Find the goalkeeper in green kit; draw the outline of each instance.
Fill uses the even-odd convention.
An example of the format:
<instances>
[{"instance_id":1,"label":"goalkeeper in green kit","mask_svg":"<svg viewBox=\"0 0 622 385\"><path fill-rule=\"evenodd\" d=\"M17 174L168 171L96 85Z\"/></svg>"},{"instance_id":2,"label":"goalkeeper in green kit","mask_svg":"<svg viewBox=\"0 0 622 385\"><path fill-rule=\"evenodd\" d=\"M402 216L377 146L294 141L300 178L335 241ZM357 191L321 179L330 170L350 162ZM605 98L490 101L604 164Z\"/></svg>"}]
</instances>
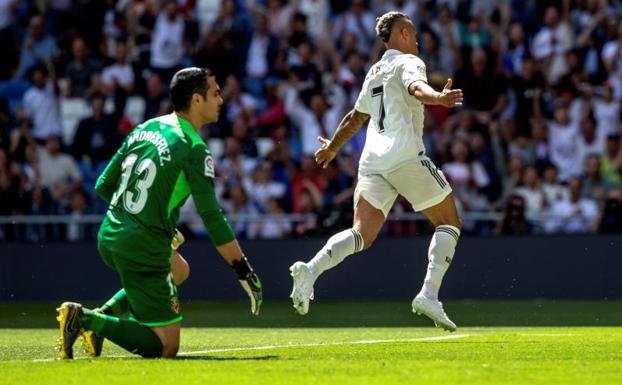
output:
<instances>
[{"instance_id":1,"label":"goalkeeper in green kit","mask_svg":"<svg viewBox=\"0 0 622 385\"><path fill-rule=\"evenodd\" d=\"M223 102L215 77L209 70L194 67L181 70L174 75L169 88L175 113L150 120L138 126L128 136L97 181L95 188L97 193L109 203L109 209L98 233L98 250L105 264L119 273L123 289L100 308L91 310L73 302L65 302L57 309L61 335L56 346L61 359L73 358L73 344L80 335L86 350L92 357L100 354L104 337L132 353L147 357L174 357L178 351L182 316L180 312L176 286L188 277L189 271L187 263L175 249L184 239L175 228L181 207L191 193L207 229L210 239L224 259L232 266L242 286L251 299L251 312L258 315L262 301L262 289L260 280L247 261L216 199L214 188L214 161L208 148L197 132L204 124L216 121ZM126 319L118 317L126 312L130 315Z\"/></svg>"}]
</instances>

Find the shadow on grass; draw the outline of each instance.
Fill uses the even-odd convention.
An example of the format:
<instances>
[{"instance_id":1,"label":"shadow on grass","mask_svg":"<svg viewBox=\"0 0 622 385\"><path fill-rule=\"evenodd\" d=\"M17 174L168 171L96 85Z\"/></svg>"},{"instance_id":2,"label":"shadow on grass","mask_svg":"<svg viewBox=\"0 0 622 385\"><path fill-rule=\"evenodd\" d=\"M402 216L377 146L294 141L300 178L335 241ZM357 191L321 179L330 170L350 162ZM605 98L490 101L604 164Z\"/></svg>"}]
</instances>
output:
<instances>
[{"instance_id":1,"label":"shadow on grass","mask_svg":"<svg viewBox=\"0 0 622 385\"><path fill-rule=\"evenodd\" d=\"M184 356L178 356L173 360L181 360L214 361L250 361L273 360L279 360L280 358L279 356L275 355L255 356L251 357L222 357L212 356L192 355Z\"/></svg>"},{"instance_id":2,"label":"shadow on grass","mask_svg":"<svg viewBox=\"0 0 622 385\"><path fill-rule=\"evenodd\" d=\"M378 301L374 302L352 301L319 301L312 304L309 314L305 316L296 315L290 303L281 301L266 302L259 317L251 315L246 302L191 302L182 304L183 327L220 328L338 328L375 327L433 327L432 322L425 317L417 317L412 314L409 301ZM454 300L444 302L446 313L461 327L477 327L500 326L516 327L525 326L622 326L622 300L569 301L547 300ZM48 303L0 303L0 328L57 328L54 311L56 304Z\"/></svg>"}]
</instances>

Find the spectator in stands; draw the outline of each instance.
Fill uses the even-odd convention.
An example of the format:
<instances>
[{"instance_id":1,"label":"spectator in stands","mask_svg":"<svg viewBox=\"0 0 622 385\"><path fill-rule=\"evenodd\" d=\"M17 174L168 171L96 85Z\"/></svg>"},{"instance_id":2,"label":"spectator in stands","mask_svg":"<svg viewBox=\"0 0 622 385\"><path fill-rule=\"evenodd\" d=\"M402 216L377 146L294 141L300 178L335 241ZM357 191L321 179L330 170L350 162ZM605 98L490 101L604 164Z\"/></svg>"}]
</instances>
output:
<instances>
[{"instance_id":1,"label":"spectator in stands","mask_svg":"<svg viewBox=\"0 0 622 385\"><path fill-rule=\"evenodd\" d=\"M613 190L608 193L601 211L600 217L597 229L599 233L622 233L622 191L618 189L619 190Z\"/></svg>"},{"instance_id":2,"label":"spectator in stands","mask_svg":"<svg viewBox=\"0 0 622 385\"><path fill-rule=\"evenodd\" d=\"M581 133L578 140L579 142L579 150L581 154L582 163L585 164L587 158L593 155L601 156L604 151L604 140L599 140L597 136L596 121L593 114L590 113L582 119L580 127Z\"/></svg>"},{"instance_id":3,"label":"spectator in stands","mask_svg":"<svg viewBox=\"0 0 622 385\"><path fill-rule=\"evenodd\" d=\"M508 35L507 48L503 54L502 57L503 66L510 76L514 77L522 75L525 75L523 68L529 54L527 43L523 26L519 22L515 22L510 25Z\"/></svg>"},{"instance_id":4,"label":"spectator in stands","mask_svg":"<svg viewBox=\"0 0 622 385\"><path fill-rule=\"evenodd\" d=\"M593 95L592 100L592 107L593 115L596 121L596 133L598 142L603 143L609 135L619 133L621 110L620 101L614 99L612 86L608 83L606 83L601 87L592 87L590 91Z\"/></svg>"},{"instance_id":5,"label":"spectator in stands","mask_svg":"<svg viewBox=\"0 0 622 385\"><path fill-rule=\"evenodd\" d=\"M223 210L229 215L231 214L242 217L240 221L234 221L232 228L237 236L251 239L256 238L257 230L256 218L259 211L255 199L249 197L246 189L240 184L236 183L232 183L224 193L222 203Z\"/></svg>"},{"instance_id":6,"label":"spectator in stands","mask_svg":"<svg viewBox=\"0 0 622 385\"><path fill-rule=\"evenodd\" d=\"M525 168L522 185L515 190L515 194L523 198L526 206L525 217L532 222L540 218L546 207L546 200L544 192L541 185L541 181L537 169L533 166L529 166Z\"/></svg>"},{"instance_id":7,"label":"spectator in stands","mask_svg":"<svg viewBox=\"0 0 622 385\"><path fill-rule=\"evenodd\" d=\"M585 173L583 179L583 188L581 194L582 197L597 201L601 201L606 197L607 193L613 189L613 184L601 176L601 159L599 155L593 154L588 156L587 156L585 164Z\"/></svg>"},{"instance_id":8,"label":"spectator in stands","mask_svg":"<svg viewBox=\"0 0 622 385\"><path fill-rule=\"evenodd\" d=\"M82 175L75 160L68 154L61 152L61 146L59 136L51 135L45 140L45 146L39 148L37 154L39 165L41 172L41 186L45 188L49 191L56 206L57 213L63 213L65 209L69 206L69 200L73 191L82 185Z\"/></svg>"},{"instance_id":9,"label":"spectator in stands","mask_svg":"<svg viewBox=\"0 0 622 385\"><path fill-rule=\"evenodd\" d=\"M333 132L337 127L342 116L345 103L345 96L342 90L336 89L334 102L330 107L322 94L312 94L310 100L310 108L301 102L296 87L297 82L295 80L289 84L284 86L285 92L285 112L300 131L300 136L303 154L307 155L314 154L317 148L317 138L320 134L325 137L331 137Z\"/></svg>"},{"instance_id":10,"label":"spectator in stands","mask_svg":"<svg viewBox=\"0 0 622 385\"><path fill-rule=\"evenodd\" d=\"M287 187L284 183L273 180L272 170L272 166L270 162L266 161L256 167L251 177L244 181L244 186L246 190L252 192L254 198L262 212L268 212L268 202L273 199L281 201L280 200L284 198L287 191Z\"/></svg>"},{"instance_id":11,"label":"spectator in stands","mask_svg":"<svg viewBox=\"0 0 622 385\"><path fill-rule=\"evenodd\" d=\"M299 0L297 3L297 10L306 17L309 26L308 30L311 37L316 41L320 41L323 39L331 39L328 35L328 25L330 13L330 5L328 0Z\"/></svg>"},{"instance_id":12,"label":"spectator in stands","mask_svg":"<svg viewBox=\"0 0 622 385\"><path fill-rule=\"evenodd\" d=\"M459 23L454 18L452 11L447 3L443 3L438 10L438 18L431 21L430 25L432 30L439 38L439 49L441 57L453 57L454 67L458 67L461 63L461 56L459 50L460 40Z\"/></svg>"},{"instance_id":13,"label":"spectator in stands","mask_svg":"<svg viewBox=\"0 0 622 385\"><path fill-rule=\"evenodd\" d=\"M460 36L460 43L463 48L467 48L472 50L480 48L487 48L491 46L492 35L490 29L482 19L482 17L478 15L469 16L465 23L461 23L459 28Z\"/></svg>"},{"instance_id":14,"label":"spectator in stands","mask_svg":"<svg viewBox=\"0 0 622 385\"><path fill-rule=\"evenodd\" d=\"M17 0L0 0L0 47L4 48L3 56L6 55L1 62L0 60L0 82L7 80L11 78L13 69L18 65L17 61L18 51L15 42L12 25L14 22L14 15L18 4Z\"/></svg>"},{"instance_id":15,"label":"spectator in stands","mask_svg":"<svg viewBox=\"0 0 622 385\"><path fill-rule=\"evenodd\" d=\"M495 232L498 234L507 235L526 235L532 233L532 225L527 220L525 216L525 201L520 195L513 195L508 198L504 211L502 219L497 225Z\"/></svg>"},{"instance_id":16,"label":"spectator in stands","mask_svg":"<svg viewBox=\"0 0 622 385\"><path fill-rule=\"evenodd\" d=\"M82 219L84 215L88 214L88 201L86 193L82 189L78 188L71 193L70 213L69 213L74 221L68 224L66 230L66 238L69 242L86 241L91 239L92 233L92 225L82 223L78 223L80 219Z\"/></svg>"},{"instance_id":17,"label":"spectator in stands","mask_svg":"<svg viewBox=\"0 0 622 385\"><path fill-rule=\"evenodd\" d=\"M535 58L539 60L549 82L556 83L558 79L568 71L568 66L566 60L566 52L572 48L573 40L574 36L567 19L568 15L561 17L558 9L553 6L546 7L544 18L544 25L534 38L532 48L532 53Z\"/></svg>"},{"instance_id":18,"label":"spectator in stands","mask_svg":"<svg viewBox=\"0 0 622 385\"><path fill-rule=\"evenodd\" d=\"M225 122L223 123L228 127L230 127L234 120L239 117L246 117L253 116L257 105L255 99L250 94L243 92L239 79L235 76L231 74L226 77L221 93L224 100L224 104L223 106L225 113L221 115L221 121L224 117ZM224 131L228 134L230 132Z\"/></svg>"},{"instance_id":19,"label":"spectator in stands","mask_svg":"<svg viewBox=\"0 0 622 385\"><path fill-rule=\"evenodd\" d=\"M45 18L41 15L34 15L30 17L28 28L28 32L23 42L21 49L21 54L18 67L14 77L16 79L21 79L28 76L29 71L36 65L43 64L49 65L58 53L58 49L56 41L52 36L46 35Z\"/></svg>"},{"instance_id":20,"label":"spectator in stands","mask_svg":"<svg viewBox=\"0 0 622 385\"><path fill-rule=\"evenodd\" d=\"M296 223L294 227L294 231L297 236L307 236L317 234L319 227L319 223L316 215L321 211L321 195L318 189L310 182L304 182L304 188L300 193L296 201L297 209L296 214L301 214L307 216L305 220Z\"/></svg>"},{"instance_id":21,"label":"spectator in stands","mask_svg":"<svg viewBox=\"0 0 622 385\"><path fill-rule=\"evenodd\" d=\"M608 79L614 90L615 99L622 100L622 80L620 80L622 73L622 23L618 18L617 20L612 18L611 20L614 24L617 23L616 33L612 37L602 48L601 57L608 74Z\"/></svg>"},{"instance_id":22,"label":"spectator in stands","mask_svg":"<svg viewBox=\"0 0 622 385\"><path fill-rule=\"evenodd\" d=\"M63 93L66 97L88 97L95 91L96 85L99 81L99 74L101 70L101 66L99 62L89 56L88 49L84 41L81 37L75 37L72 43L72 60L67 66L64 76L66 82L66 86Z\"/></svg>"},{"instance_id":23,"label":"spectator in stands","mask_svg":"<svg viewBox=\"0 0 622 385\"><path fill-rule=\"evenodd\" d=\"M135 78L133 69L129 61L128 49L128 45L125 41L119 40L116 44L115 62L111 65L104 68L101 75L101 84L100 91L108 96L114 97L115 101L115 113L119 114L123 114L127 96L133 92L135 87Z\"/></svg>"},{"instance_id":24,"label":"spectator in stands","mask_svg":"<svg viewBox=\"0 0 622 385\"><path fill-rule=\"evenodd\" d=\"M333 32L334 40L339 40L340 35L347 32L357 37L357 50L365 55L369 55L375 38L374 34L375 28L375 20L373 15L366 7L365 0L353 0L349 10L339 15L336 20L333 27Z\"/></svg>"},{"instance_id":25,"label":"spectator in stands","mask_svg":"<svg viewBox=\"0 0 622 385\"><path fill-rule=\"evenodd\" d=\"M581 197L582 183L579 178L574 177L569 180L570 199L558 201L553 204L550 211L551 218L545 225L546 231L550 233L560 232L571 233L587 233L594 232L596 222L599 213L598 206L595 201Z\"/></svg>"},{"instance_id":26,"label":"spectator in stands","mask_svg":"<svg viewBox=\"0 0 622 385\"><path fill-rule=\"evenodd\" d=\"M604 154L601 160L601 171L602 175L605 179L616 187L622 187L622 152L621 139L619 134L612 134L607 137Z\"/></svg>"},{"instance_id":27,"label":"spectator in stands","mask_svg":"<svg viewBox=\"0 0 622 385\"><path fill-rule=\"evenodd\" d=\"M440 50L439 37L432 31L425 30L421 33L420 42L420 57L426 65L426 69L429 75L435 72L442 72L444 79L454 73L454 57L450 50Z\"/></svg>"},{"instance_id":28,"label":"spectator in stands","mask_svg":"<svg viewBox=\"0 0 622 385\"><path fill-rule=\"evenodd\" d=\"M487 199L482 195L482 191L490 184L490 179L485 169L478 161L474 161L470 159L468 143L461 140L456 140L451 147L451 161L443 165L442 169L451 184L456 196L460 200L467 210L479 211L487 209Z\"/></svg>"},{"instance_id":29,"label":"spectator in stands","mask_svg":"<svg viewBox=\"0 0 622 385\"><path fill-rule=\"evenodd\" d=\"M558 171L557 167L553 164L549 164L544 168L543 178L543 182L542 186L545 196L548 207L560 201L565 201L570 199L570 193L567 187L563 185L559 182Z\"/></svg>"},{"instance_id":30,"label":"spectator in stands","mask_svg":"<svg viewBox=\"0 0 622 385\"><path fill-rule=\"evenodd\" d=\"M91 105L92 115L84 119L78 124L73 141L72 154L78 163L87 181L94 183L116 151L122 140L118 130L118 120L116 116L104 113L105 99L103 94L97 93L91 97Z\"/></svg>"},{"instance_id":31,"label":"spectator in stands","mask_svg":"<svg viewBox=\"0 0 622 385\"><path fill-rule=\"evenodd\" d=\"M59 103L59 88L54 74L50 79L45 66L40 65L32 68L31 72L32 86L28 89L24 95L22 105L24 116L32 121L32 137L36 140L42 142L51 135L60 135L61 131L61 127Z\"/></svg>"},{"instance_id":32,"label":"spectator in stands","mask_svg":"<svg viewBox=\"0 0 622 385\"><path fill-rule=\"evenodd\" d=\"M291 66L290 76L292 76L300 99L309 107L311 96L317 94L321 94L323 90L322 79L322 75L313 60L316 48L312 44L307 42L302 42L297 49L297 60L295 64Z\"/></svg>"},{"instance_id":33,"label":"spectator in stands","mask_svg":"<svg viewBox=\"0 0 622 385\"><path fill-rule=\"evenodd\" d=\"M173 75L181 66L187 44L185 37L186 29L186 23L184 17L179 11L178 1L174 0L165 0L156 19L150 47L151 55L150 62L151 70L157 73L161 78L164 84L168 85Z\"/></svg>"},{"instance_id":34,"label":"spectator in stands","mask_svg":"<svg viewBox=\"0 0 622 385\"><path fill-rule=\"evenodd\" d=\"M550 154L551 162L556 165L559 171L559 177L561 181L567 181L572 177L580 175L583 169L582 156L579 145L579 127L580 121L577 121L575 117L571 116L568 106L560 101L559 105L554 113L554 120L548 122L548 136L550 147Z\"/></svg>"},{"instance_id":35,"label":"spectator in stands","mask_svg":"<svg viewBox=\"0 0 622 385\"><path fill-rule=\"evenodd\" d=\"M266 0L266 12L270 21L269 25L270 33L276 36L280 39L286 39L291 31L289 29L294 11L294 8L285 0Z\"/></svg>"},{"instance_id":36,"label":"spectator in stands","mask_svg":"<svg viewBox=\"0 0 622 385\"><path fill-rule=\"evenodd\" d=\"M146 83L145 106L143 117L143 121L172 112L172 104L165 92L165 86L160 76L155 73L151 73L148 78Z\"/></svg>"},{"instance_id":37,"label":"spectator in stands","mask_svg":"<svg viewBox=\"0 0 622 385\"><path fill-rule=\"evenodd\" d=\"M535 103L541 104L540 98L542 91L546 86L544 77L537 67L537 63L532 57L528 57L523 60L519 73L514 75L511 79L511 86L514 96L516 105L514 116L518 132L522 134L529 134L529 120L534 114L533 107Z\"/></svg>"},{"instance_id":38,"label":"spectator in stands","mask_svg":"<svg viewBox=\"0 0 622 385\"><path fill-rule=\"evenodd\" d=\"M264 90L264 82L268 76L272 74L275 70L276 61L279 54L279 42L277 38L269 32L268 27L269 22L266 14L259 11L255 19L255 29L251 38L245 65L245 71L244 86L257 98L262 98Z\"/></svg>"},{"instance_id":39,"label":"spectator in stands","mask_svg":"<svg viewBox=\"0 0 622 385\"><path fill-rule=\"evenodd\" d=\"M323 170L323 174L326 186L323 192L323 212L328 213L332 212L339 216L343 213L352 212L352 207L351 200L354 194L354 184L356 175L352 167L343 166L344 163L353 161L349 155L342 155L334 162L330 163L327 168Z\"/></svg>"},{"instance_id":40,"label":"spectator in stands","mask_svg":"<svg viewBox=\"0 0 622 385\"><path fill-rule=\"evenodd\" d=\"M455 76L455 88L461 88L465 94L464 102L465 106L471 107L478 111L483 116L486 123L493 117L495 117L503 111L506 107L508 99L507 90L507 82L504 76L496 72L495 67L490 60L485 50L477 48L472 51L469 64L458 70Z\"/></svg>"},{"instance_id":41,"label":"spectator in stands","mask_svg":"<svg viewBox=\"0 0 622 385\"><path fill-rule=\"evenodd\" d=\"M240 151L240 144L236 138L230 137L225 138L224 155L220 162L217 166L218 172L226 184L235 183L242 184L247 177L252 173L256 166L257 160L253 158L249 158Z\"/></svg>"},{"instance_id":42,"label":"spectator in stands","mask_svg":"<svg viewBox=\"0 0 622 385\"><path fill-rule=\"evenodd\" d=\"M303 157L300 169L292 181L292 213L302 213L319 212L322 206L322 193L325 187L323 179L319 171L318 165L315 163L314 156L308 155Z\"/></svg>"},{"instance_id":43,"label":"spectator in stands","mask_svg":"<svg viewBox=\"0 0 622 385\"><path fill-rule=\"evenodd\" d=\"M285 213L283 208L278 199L272 198L267 201L266 208L266 214L268 215L256 224L257 237L261 239L279 239L286 238L292 231L292 222L288 219L282 217Z\"/></svg>"}]
</instances>

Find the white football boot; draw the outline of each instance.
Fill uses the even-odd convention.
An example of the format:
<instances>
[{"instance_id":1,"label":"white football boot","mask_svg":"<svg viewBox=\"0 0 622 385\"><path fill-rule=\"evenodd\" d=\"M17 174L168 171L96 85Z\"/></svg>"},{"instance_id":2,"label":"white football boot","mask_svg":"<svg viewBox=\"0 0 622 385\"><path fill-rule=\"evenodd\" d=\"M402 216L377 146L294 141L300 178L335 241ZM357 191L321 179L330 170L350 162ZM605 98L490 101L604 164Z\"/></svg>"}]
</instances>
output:
<instances>
[{"instance_id":1,"label":"white football boot","mask_svg":"<svg viewBox=\"0 0 622 385\"><path fill-rule=\"evenodd\" d=\"M446 314L440 301L427 298L420 293L415 298L412 302L412 311L418 315L424 315L428 317L434 322L437 327L440 327L447 331L454 332L457 328L454 322L451 321Z\"/></svg>"},{"instance_id":2,"label":"white football boot","mask_svg":"<svg viewBox=\"0 0 622 385\"><path fill-rule=\"evenodd\" d=\"M295 262L290 268L291 275L293 278L293 288L290 297L292 300L294 309L301 315L307 314L309 307L309 301L313 299L314 293L313 287L314 281L313 275L311 273L308 266L303 262Z\"/></svg>"}]
</instances>

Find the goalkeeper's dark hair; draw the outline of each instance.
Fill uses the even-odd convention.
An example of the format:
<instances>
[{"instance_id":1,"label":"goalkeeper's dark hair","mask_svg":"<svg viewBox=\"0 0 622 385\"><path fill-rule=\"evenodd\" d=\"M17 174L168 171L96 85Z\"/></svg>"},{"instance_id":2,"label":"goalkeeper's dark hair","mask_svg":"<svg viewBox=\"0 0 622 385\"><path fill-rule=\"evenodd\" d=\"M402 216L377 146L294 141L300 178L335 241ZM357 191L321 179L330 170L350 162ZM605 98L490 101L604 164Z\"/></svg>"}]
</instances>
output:
<instances>
[{"instance_id":1,"label":"goalkeeper's dark hair","mask_svg":"<svg viewBox=\"0 0 622 385\"><path fill-rule=\"evenodd\" d=\"M198 93L207 99L207 92L209 88L207 80L208 77L215 76L209 69L196 67L189 67L176 72L171 81L170 88L171 100L175 111L184 112L188 110L190 106L190 102L193 94Z\"/></svg>"},{"instance_id":2,"label":"goalkeeper's dark hair","mask_svg":"<svg viewBox=\"0 0 622 385\"><path fill-rule=\"evenodd\" d=\"M393 12L388 12L377 18L376 19L376 25L375 29L377 34L381 39L385 43L389 41L392 29L396 21L403 19L411 20L407 15L401 12L391 11Z\"/></svg>"}]
</instances>

